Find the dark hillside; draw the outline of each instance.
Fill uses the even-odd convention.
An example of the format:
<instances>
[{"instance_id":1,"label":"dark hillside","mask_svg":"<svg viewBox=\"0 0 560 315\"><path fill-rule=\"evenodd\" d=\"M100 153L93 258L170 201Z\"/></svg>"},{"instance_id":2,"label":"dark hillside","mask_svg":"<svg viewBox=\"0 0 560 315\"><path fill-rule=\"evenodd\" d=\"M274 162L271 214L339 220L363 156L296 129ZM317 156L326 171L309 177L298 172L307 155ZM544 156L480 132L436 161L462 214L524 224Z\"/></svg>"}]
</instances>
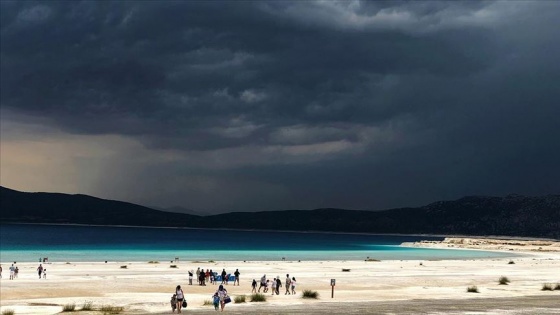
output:
<instances>
[{"instance_id":1,"label":"dark hillside","mask_svg":"<svg viewBox=\"0 0 560 315\"><path fill-rule=\"evenodd\" d=\"M245 229L379 233L470 235L500 235L560 238L560 195L552 195L536 197L513 195L498 197L471 196L452 201L442 201L418 208L405 208L380 211L362 211L335 209L297 210L229 213L204 217L193 215L161 211L125 202L106 200L84 195L73 195L53 193L25 193L2 187L0 191L1 222L102 224L103 225L122 225Z\"/></svg>"}]
</instances>

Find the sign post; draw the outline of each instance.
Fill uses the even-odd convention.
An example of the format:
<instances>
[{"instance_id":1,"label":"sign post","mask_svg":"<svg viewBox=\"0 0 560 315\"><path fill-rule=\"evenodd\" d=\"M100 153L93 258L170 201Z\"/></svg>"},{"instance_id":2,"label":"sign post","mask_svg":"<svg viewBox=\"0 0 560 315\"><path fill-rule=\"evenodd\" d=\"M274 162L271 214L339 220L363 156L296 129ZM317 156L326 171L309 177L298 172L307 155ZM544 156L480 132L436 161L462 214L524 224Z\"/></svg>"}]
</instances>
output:
<instances>
[{"instance_id":1,"label":"sign post","mask_svg":"<svg viewBox=\"0 0 560 315\"><path fill-rule=\"evenodd\" d=\"M334 298L334 286L335 288L336 279L331 279L331 288L332 286L331 298Z\"/></svg>"}]
</instances>

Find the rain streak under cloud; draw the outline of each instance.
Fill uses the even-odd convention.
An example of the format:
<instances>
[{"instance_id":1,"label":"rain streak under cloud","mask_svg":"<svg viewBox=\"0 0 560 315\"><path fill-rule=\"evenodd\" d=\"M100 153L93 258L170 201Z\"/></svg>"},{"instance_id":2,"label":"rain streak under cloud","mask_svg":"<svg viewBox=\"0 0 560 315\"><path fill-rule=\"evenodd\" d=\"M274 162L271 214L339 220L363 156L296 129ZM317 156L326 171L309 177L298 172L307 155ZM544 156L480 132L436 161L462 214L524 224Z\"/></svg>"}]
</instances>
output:
<instances>
[{"instance_id":1,"label":"rain streak under cloud","mask_svg":"<svg viewBox=\"0 0 560 315\"><path fill-rule=\"evenodd\" d=\"M560 192L560 79L559 2L550 1L433 1L241 1L135 1L2 1L0 10L1 60L1 186L20 190L79 193L161 207L179 206L207 213L331 207L354 209L378 209L416 205L468 195L545 194Z\"/></svg>"}]
</instances>

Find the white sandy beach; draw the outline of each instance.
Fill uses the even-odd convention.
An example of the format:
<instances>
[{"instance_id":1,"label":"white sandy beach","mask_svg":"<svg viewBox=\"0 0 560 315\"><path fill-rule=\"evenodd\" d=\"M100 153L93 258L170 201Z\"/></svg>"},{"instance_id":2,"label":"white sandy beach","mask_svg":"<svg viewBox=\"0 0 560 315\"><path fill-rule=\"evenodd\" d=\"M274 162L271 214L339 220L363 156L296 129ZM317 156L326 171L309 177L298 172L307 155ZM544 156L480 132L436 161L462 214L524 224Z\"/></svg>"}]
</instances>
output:
<instances>
[{"instance_id":1,"label":"white sandy beach","mask_svg":"<svg viewBox=\"0 0 560 315\"><path fill-rule=\"evenodd\" d=\"M180 284L183 288L189 304L185 313L203 313L214 312L213 306L203 306L204 300L209 300L216 289L215 285L200 286L196 285L189 286L187 271L210 268L219 272L224 268L231 273L238 267L241 273L241 286L234 286L230 283L226 288L232 297L251 294L251 281L266 274L269 280L279 275L283 283L287 273L297 278L297 295L284 295L284 287L278 296L267 295L268 301L260 303L227 304L225 312L235 314L257 313L276 314L344 313L349 314L436 314L453 313L498 314L505 313L560 314L560 291L541 291L543 283L560 284L560 243L539 241L490 241L459 238L449 239L441 243L416 243L409 246L486 249L511 252L521 256L510 258L466 260L358 261L341 261L335 257L329 261L227 261L205 262L179 261L175 263L161 261L157 264L145 262L72 263L54 262L45 265L48 274L47 279L38 279L36 271L38 263L18 263L20 270L19 279L9 280L9 263L2 261L3 273L0 282L0 305L2 312L11 309L17 314L55 314L61 312L63 305L75 303L78 311L86 301L91 301L94 309L104 305L124 306L123 314L160 314L171 313L169 301L176 285ZM301 298L301 292L305 289L319 291L319 300L309 300ZM506 276L511 281L509 285L498 285L499 276ZM477 285L480 293L466 293L467 286ZM334 298L331 298L330 281L336 279ZM87 314L103 314L98 311L74 313ZM341 269L351 269L347 273Z\"/></svg>"}]
</instances>

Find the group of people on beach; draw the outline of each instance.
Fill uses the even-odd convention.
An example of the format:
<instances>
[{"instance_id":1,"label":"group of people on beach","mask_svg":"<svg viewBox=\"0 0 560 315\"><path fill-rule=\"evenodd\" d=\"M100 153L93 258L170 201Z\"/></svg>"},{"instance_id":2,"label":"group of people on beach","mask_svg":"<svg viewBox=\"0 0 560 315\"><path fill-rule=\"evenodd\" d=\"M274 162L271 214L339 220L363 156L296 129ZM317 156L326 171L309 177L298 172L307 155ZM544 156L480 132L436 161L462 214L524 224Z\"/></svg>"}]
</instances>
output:
<instances>
[{"instance_id":1,"label":"group of people on beach","mask_svg":"<svg viewBox=\"0 0 560 315\"><path fill-rule=\"evenodd\" d=\"M214 307L217 312L220 306L222 312L226 304L231 302L231 298L229 296L227 291L224 286L220 284L217 290L212 297L212 302ZM175 293L172 297L170 302L173 314L177 309L177 313L181 313L182 308L186 308L187 306L185 295L180 285L177 285Z\"/></svg>"},{"instance_id":2,"label":"group of people on beach","mask_svg":"<svg viewBox=\"0 0 560 315\"><path fill-rule=\"evenodd\" d=\"M19 272L19 267L15 265L16 263L15 261L9 268L10 274L9 280L13 280L17 278L18 278ZM0 264L0 278L2 278L2 267Z\"/></svg>"},{"instance_id":3,"label":"group of people on beach","mask_svg":"<svg viewBox=\"0 0 560 315\"><path fill-rule=\"evenodd\" d=\"M269 285L271 288L271 295L280 295L280 289L283 285L279 275L272 280L267 279L265 274L260 280L260 284L257 291L257 281L253 278L252 287L252 293L260 293L261 288L263 288L263 293L267 293L269 290ZM285 295L296 295L296 281L295 277L290 278L289 274L286 274L285 285Z\"/></svg>"},{"instance_id":4,"label":"group of people on beach","mask_svg":"<svg viewBox=\"0 0 560 315\"><path fill-rule=\"evenodd\" d=\"M216 272L211 269L204 270L199 267L196 271L196 278L199 286L205 286L208 281L212 284L216 284L217 280L222 282L219 284L229 284L230 279L233 279L234 283L233 285L237 284L239 287L239 279L240 273L237 268L233 277L223 269L220 275ZM189 279L189 285L192 285L195 274L192 270L188 271Z\"/></svg>"},{"instance_id":5,"label":"group of people on beach","mask_svg":"<svg viewBox=\"0 0 560 315\"><path fill-rule=\"evenodd\" d=\"M19 274L19 268L16 264L16 262L14 262L9 268L10 274L10 278L8 279L12 280L17 279ZM44 268L40 263L38 268L37 268L39 279L44 278L42 279L46 279L46 268ZM2 278L2 267L0 264L0 278Z\"/></svg>"}]
</instances>

